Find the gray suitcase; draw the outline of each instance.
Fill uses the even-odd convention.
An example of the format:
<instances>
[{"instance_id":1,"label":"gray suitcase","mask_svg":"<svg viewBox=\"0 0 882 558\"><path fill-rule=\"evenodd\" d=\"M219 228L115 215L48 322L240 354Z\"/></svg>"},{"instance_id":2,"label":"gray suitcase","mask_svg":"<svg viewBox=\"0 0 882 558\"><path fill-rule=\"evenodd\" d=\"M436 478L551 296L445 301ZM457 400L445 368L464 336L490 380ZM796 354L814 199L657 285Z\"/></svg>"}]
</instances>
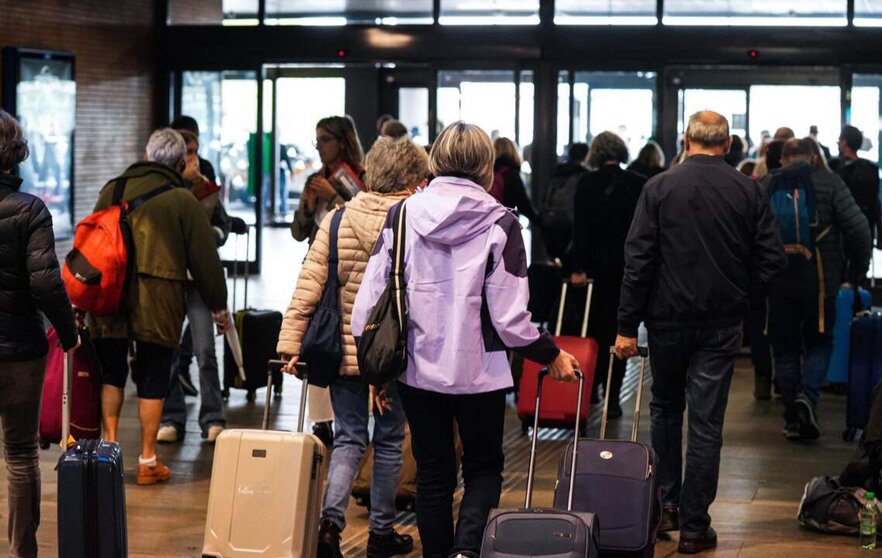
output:
<instances>
[{"instance_id":1,"label":"gray suitcase","mask_svg":"<svg viewBox=\"0 0 882 558\"><path fill-rule=\"evenodd\" d=\"M558 485L555 490L554 506L560 506L570 499L576 511L590 511L598 515L602 525L599 534L599 549L603 556L630 556L648 558L653 557L661 506L658 493L655 468L656 456L651 446L636 442L640 411L640 405L647 354L646 348L640 347L641 361L634 416L630 441L605 439L609 398L608 393L603 409L600 439L582 439L578 441L579 466L574 466L570 457L570 448L562 454L559 467ZM611 355L607 385L610 385L613 363L616 357ZM569 491L564 491L561 485L570 486Z\"/></svg>"},{"instance_id":2,"label":"gray suitcase","mask_svg":"<svg viewBox=\"0 0 882 558\"><path fill-rule=\"evenodd\" d=\"M539 373L536 395L536 404L524 510L492 510L485 530L480 557L485 558L510 558L547 556L557 558L596 558L598 554L597 540L598 520L593 513L568 511L572 509L572 482L570 486L570 498L564 509L532 508L532 493L535 472L539 409L543 381L548 374L547 368ZM579 417L582 404L582 390L584 379L581 371L577 371L579 382L574 440L579 440ZM576 469L578 445L573 445L572 465Z\"/></svg>"}]
</instances>

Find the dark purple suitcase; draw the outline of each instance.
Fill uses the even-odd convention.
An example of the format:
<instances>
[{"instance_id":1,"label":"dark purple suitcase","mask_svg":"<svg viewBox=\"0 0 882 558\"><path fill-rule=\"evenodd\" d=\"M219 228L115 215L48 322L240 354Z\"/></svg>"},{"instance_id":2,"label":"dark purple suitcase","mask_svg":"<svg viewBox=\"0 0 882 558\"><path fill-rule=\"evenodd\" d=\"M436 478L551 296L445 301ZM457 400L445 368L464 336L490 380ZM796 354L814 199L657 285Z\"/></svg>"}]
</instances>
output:
<instances>
[{"instance_id":1,"label":"dark purple suitcase","mask_svg":"<svg viewBox=\"0 0 882 558\"><path fill-rule=\"evenodd\" d=\"M127 532L123 461L119 444L98 439L77 441L64 452L57 465L58 483L57 508L58 530L58 557L63 558L127 558ZM62 435L65 440L69 439L70 425L70 397L71 359L68 352L65 358L62 398Z\"/></svg>"},{"instance_id":2,"label":"dark purple suitcase","mask_svg":"<svg viewBox=\"0 0 882 558\"><path fill-rule=\"evenodd\" d=\"M557 558L596 558L598 554L597 540L598 520L594 513L570 511L573 497L562 506L554 509L532 508L532 492L535 470L539 410L543 379L549 374L545 368L539 374L536 396L536 404L524 510L492 510L484 534L480 558L513 558L546 556ZM579 386L574 441L579 439L579 418L582 402L582 386L585 377L578 370ZM578 446L573 446L572 463L578 463Z\"/></svg>"},{"instance_id":3,"label":"dark purple suitcase","mask_svg":"<svg viewBox=\"0 0 882 558\"><path fill-rule=\"evenodd\" d=\"M575 487L572 491L573 509L577 511L591 511L597 515L601 525L598 544L602 556L639 556L649 558L653 556L661 509L655 471L656 456L651 446L636 442L647 350L640 347L641 361L631 441L605 439L609 398L604 403L600 439L582 439L578 441L579 462L575 468L572 464L572 442L562 455L559 466L558 481L555 491L554 506L558 507L567 501L568 493L560 488L574 483ZM610 385L613 362L616 357L611 355L607 386ZM575 471L575 480L570 474Z\"/></svg>"}]
</instances>

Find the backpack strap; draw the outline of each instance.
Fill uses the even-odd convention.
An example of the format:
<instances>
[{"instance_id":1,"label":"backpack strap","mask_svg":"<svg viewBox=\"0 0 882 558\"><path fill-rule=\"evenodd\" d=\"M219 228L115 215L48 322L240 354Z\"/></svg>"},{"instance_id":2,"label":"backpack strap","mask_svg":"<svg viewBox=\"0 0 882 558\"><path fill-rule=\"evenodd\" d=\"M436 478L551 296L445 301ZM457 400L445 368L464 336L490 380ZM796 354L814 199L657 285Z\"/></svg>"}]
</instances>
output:
<instances>
[{"instance_id":1,"label":"backpack strap","mask_svg":"<svg viewBox=\"0 0 882 558\"><path fill-rule=\"evenodd\" d=\"M130 213L145 203L158 196L175 188L174 184L168 183L132 200L127 203L127 208Z\"/></svg>"},{"instance_id":2,"label":"backpack strap","mask_svg":"<svg viewBox=\"0 0 882 558\"><path fill-rule=\"evenodd\" d=\"M112 199L112 205L119 205L122 201L126 185L128 180L128 176L121 176L115 180Z\"/></svg>"},{"instance_id":3,"label":"backpack strap","mask_svg":"<svg viewBox=\"0 0 882 558\"><path fill-rule=\"evenodd\" d=\"M394 289L396 306L398 319L402 334L405 334L406 323L404 318L406 310L406 284L404 278L404 250L406 223L406 203L402 201L394 220L392 265L390 269L390 278Z\"/></svg>"}]
</instances>

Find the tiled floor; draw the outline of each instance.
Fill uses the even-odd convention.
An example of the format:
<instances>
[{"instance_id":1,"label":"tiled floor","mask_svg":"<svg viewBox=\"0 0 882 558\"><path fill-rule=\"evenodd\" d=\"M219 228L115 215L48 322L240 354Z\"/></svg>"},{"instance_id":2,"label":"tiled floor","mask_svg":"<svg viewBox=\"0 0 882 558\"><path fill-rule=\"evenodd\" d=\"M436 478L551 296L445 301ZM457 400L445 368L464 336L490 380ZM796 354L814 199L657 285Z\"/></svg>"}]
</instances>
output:
<instances>
[{"instance_id":1,"label":"tiled floor","mask_svg":"<svg viewBox=\"0 0 882 558\"><path fill-rule=\"evenodd\" d=\"M704 556L731 557L842 557L863 555L854 538L828 536L804 531L795 521L796 508L805 482L815 475L838 472L853 453L854 446L840 441L839 434L844 421L845 398L825 395L820 408L824 435L816 444L788 444L781 435L780 403L755 401L752 397L752 377L747 359L741 360L734 380L727 415L719 495L711 511L720 539L720 549ZM182 444L162 447L160 451L175 473L169 484L146 488L134 486L131 470L137 458L137 421L133 399L125 406L121 441L129 469L127 489L129 546L130 557L181 556L200 556L211 468L212 448L200 439L196 416L199 400L188 400L192 420L187 424L187 436ZM275 229L266 236L267 272L248 289L253 307L285 308L304 254L303 247L292 242L285 229ZM509 409L505 442L507 460L502 507L522 506L529 445L516 419L513 407ZM57 542L55 464L60 450L55 448L42 452L43 492L43 520L39 535L42 556L56 555ZM550 505L558 454L569 435L565 430L542 431L535 505ZM263 402L247 403L243 392L234 392L226 408L227 418L231 427L254 427L260 424ZM297 380L286 378L284 397L273 403L272 427L291 430L295 425L299 388ZM363 557L367 524L365 510L352 504L344 542L346 557ZM676 556L676 540L657 544L657 556ZM417 535L412 514L401 514L403 531ZM613 428L626 436L630 431L629 414ZM640 439L648 439L648 420L641 421ZM0 524L6 521L6 503L0 502ZM0 481L0 500L6 499L5 482ZM635 386L632 373L626 392L632 394ZM0 555L7 554L6 540L1 540ZM598 425L595 419L589 434L596 435Z\"/></svg>"}]
</instances>

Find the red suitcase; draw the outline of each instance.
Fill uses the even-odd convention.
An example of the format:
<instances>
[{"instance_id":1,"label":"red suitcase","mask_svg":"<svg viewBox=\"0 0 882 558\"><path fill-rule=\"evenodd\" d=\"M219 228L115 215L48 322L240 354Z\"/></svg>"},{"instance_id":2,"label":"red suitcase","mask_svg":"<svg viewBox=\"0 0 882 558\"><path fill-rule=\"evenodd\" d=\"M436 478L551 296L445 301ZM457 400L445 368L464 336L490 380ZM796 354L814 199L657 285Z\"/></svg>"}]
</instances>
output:
<instances>
[{"instance_id":1,"label":"red suitcase","mask_svg":"<svg viewBox=\"0 0 882 558\"><path fill-rule=\"evenodd\" d=\"M599 344L593 339L587 337L587 328L593 289L593 281L589 280L584 314L581 329L581 336L561 336L560 332L568 287L566 280L562 284L554 341L560 348L574 355L580 364L584 375L583 390L583 400L589 402L594 379ZM549 382L543 390L543 398L537 424L542 427L571 428L576 419L578 386L574 383ZM526 434L534 422L534 405L540 370L547 365L525 360L523 364L523 373L519 385L517 413L522 425L522 431ZM580 422L584 423L587 418L589 404L581 406Z\"/></svg>"},{"instance_id":2,"label":"red suitcase","mask_svg":"<svg viewBox=\"0 0 882 558\"><path fill-rule=\"evenodd\" d=\"M101 388L100 367L92 344L86 331L80 330L81 345L72 351L74 372L71 380L72 404L70 423L70 432L76 440L100 438L101 429L101 415L100 404ZM59 443L62 438L62 396L65 353L61 346L54 328L50 328L47 333L49 349L46 359L46 372L42 400L39 431L41 447L47 448L52 444Z\"/></svg>"}]
</instances>

